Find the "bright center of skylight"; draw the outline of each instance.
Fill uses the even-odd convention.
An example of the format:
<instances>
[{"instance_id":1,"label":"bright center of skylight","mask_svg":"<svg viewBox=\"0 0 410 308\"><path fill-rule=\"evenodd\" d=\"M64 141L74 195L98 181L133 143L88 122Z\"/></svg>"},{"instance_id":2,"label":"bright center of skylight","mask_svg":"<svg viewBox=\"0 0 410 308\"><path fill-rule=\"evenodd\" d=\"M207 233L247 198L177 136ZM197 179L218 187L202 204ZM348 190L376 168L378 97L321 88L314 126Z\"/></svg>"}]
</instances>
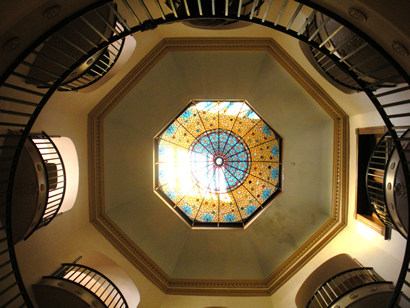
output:
<instances>
[{"instance_id":1,"label":"bright center of skylight","mask_svg":"<svg viewBox=\"0 0 410 308\"><path fill-rule=\"evenodd\" d=\"M233 190L242 184L246 179L249 173L251 161L249 149L241 137L229 130L221 129L213 129L205 132L195 139L191 145L189 150L190 156L190 165L193 177L199 186L214 193L225 193Z\"/></svg>"},{"instance_id":2,"label":"bright center of skylight","mask_svg":"<svg viewBox=\"0 0 410 308\"><path fill-rule=\"evenodd\" d=\"M224 159L223 158L218 156L218 157L215 158L215 162L214 160L216 166L219 167L223 166L224 162Z\"/></svg>"}]
</instances>

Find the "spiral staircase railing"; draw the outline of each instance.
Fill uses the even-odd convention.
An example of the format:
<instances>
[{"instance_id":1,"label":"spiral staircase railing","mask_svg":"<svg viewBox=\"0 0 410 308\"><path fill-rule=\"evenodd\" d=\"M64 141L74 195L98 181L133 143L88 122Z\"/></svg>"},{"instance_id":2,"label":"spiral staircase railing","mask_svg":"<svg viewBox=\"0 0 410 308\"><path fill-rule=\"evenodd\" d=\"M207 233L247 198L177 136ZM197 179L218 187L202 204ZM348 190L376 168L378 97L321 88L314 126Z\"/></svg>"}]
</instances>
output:
<instances>
[{"instance_id":1,"label":"spiral staircase railing","mask_svg":"<svg viewBox=\"0 0 410 308\"><path fill-rule=\"evenodd\" d=\"M123 0L116 3L117 7L110 1L99 1L60 23L42 36L19 57L0 78L0 139L10 138L7 130L21 128L21 133L12 137L14 142L0 147L0 214L5 222L0 228L0 307L33 307L25 288L19 269L13 244L11 222L12 191L17 163L25 141L39 113L56 90L68 90L64 83L72 72L94 54L133 33L149 30L163 24L196 19L228 19L249 22L265 26L287 34L306 43L323 54L350 79L349 84L360 89L368 96L383 120L397 150L404 170L407 190L410 184L409 165L399 139L406 129L410 128L410 113L397 111L397 107L406 107L410 103L409 99L399 98L410 93L410 78L388 53L369 37L351 24L329 11L306 0L258 1L225 1L224 9L215 6L215 0L178 1L174 0L168 1L169 6L163 1L131 1ZM112 35L77 55L69 66L64 65L57 75L53 72L53 80L41 80L28 75L28 69L43 46L49 43L52 35L61 35L60 30L78 18L85 18L86 14L97 11L106 5L115 15L120 25ZM316 41L317 31L308 34L307 28L312 21L311 16L317 12L321 12L341 26L346 27L359 36L380 56L389 64L391 69L395 72L393 76L387 76L386 81L394 78L398 85L389 89L379 88L386 80L376 80L370 83L363 81L365 73L350 68L347 62L356 52L341 58L336 56L334 51L327 49L325 45ZM389 307L395 307L400 295L404 283L409 284L406 280L410 256L410 246L408 241L401 269ZM212 10L204 10L205 5L211 5ZM290 17L285 19L284 15L285 9ZM249 9L243 10L245 4Z\"/></svg>"}]
</instances>

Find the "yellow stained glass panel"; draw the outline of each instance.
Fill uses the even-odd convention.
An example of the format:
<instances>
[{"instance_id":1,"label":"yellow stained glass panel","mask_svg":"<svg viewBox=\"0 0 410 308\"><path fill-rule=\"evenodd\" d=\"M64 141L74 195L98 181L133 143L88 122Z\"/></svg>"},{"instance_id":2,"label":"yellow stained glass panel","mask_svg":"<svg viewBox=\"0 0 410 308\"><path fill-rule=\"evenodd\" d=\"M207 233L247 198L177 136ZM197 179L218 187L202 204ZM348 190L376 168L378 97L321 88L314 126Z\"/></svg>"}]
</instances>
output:
<instances>
[{"instance_id":1,"label":"yellow stained glass panel","mask_svg":"<svg viewBox=\"0 0 410 308\"><path fill-rule=\"evenodd\" d=\"M265 207L281 191L281 141L279 135L244 101L231 101L206 100L202 101L192 101L173 122L168 125L156 138L155 191L190 224L195 227L206 226L244 226L248 220Z\"/></svg>"}]
</instances>

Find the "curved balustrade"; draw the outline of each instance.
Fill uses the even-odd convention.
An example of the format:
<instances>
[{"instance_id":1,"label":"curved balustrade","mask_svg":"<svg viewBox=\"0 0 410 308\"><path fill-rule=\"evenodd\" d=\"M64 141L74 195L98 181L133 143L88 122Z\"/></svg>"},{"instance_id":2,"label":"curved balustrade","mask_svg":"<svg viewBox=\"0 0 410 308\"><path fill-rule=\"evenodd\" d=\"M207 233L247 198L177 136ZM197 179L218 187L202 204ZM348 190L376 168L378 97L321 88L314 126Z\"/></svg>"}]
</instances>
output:
<instances>
[{"instance_id":1,"label":"curved balustrade","mask_svg":"<svg viewBox=\"0 0 410 308\"><path fill-rule=\"evenodd\" d=\"M92 65L87 68L83 68L79 69L80 73L73 79L70 78L69 80L61 85L58 90L63 91L73 91L82 89L87 87L97 82L109 72L116 63L121 53L125 43L125 39L121 39L112 43L104 49L91 56L82 66L87 66L87 64L92 63ZM117 23L116 30L123 31Z\"/></svg>"},{"instance_id":2,"label":"curved balustrade","mask_svg":"<svg viewBox=\"0 0 410 308\"><path fill-rule=\"evenodd\" d=\"M386 133L377 144L369 160L367 168L366 185L368 198L375 212L381 221L388 227L396 229L393 224L388 213L385 200L384 191L384 183L385 171L388 165L388 159L394 146L390 134Z\"/></svg>"},{"instance_id":3,"label":"curved balustrade","mask_svg":"<svg viewBox=\"0 0 410 308\"><path fill-rule=\"evenodd\" d=\"M20 56L0 79L0 119L0 138L5 138L8 129L23 128L22 134L16 136L13 145L2 145L1 152L7 151L7 156L2 156L1 190L3 214L6 218L6 224L1 228L0 253L6 260L0 266L0 280L4 281L6 287L0 291L0 303L4 306L32 306L26 292L19 273L13 246L11 223L11 197L17 162L28 134L36 118L52 94L58 89L71 91L72 85L64 86L72 72L91 57L114 43L132 33L152 29L159 25L188 20L202 20L215 18L236 20L258 24L280 31L300 40L327 56L327 61L343 72L346 78L353 80L355 85L367 95L384 121L397 151L402 166L407 192L410 184L408 162L399 138L410 126L409 113L398 108L408 107L410 100L401 98L410 94L409 77L399 65L378 45L364 33L336 15L306 0L294 1L264 1L260 6L258 0L253 0L250 12L242 13L243 1L230 1L238 4L237 12L227 9L221 10L214 6L210 11L203 10L203 5L211 1L200 0L196 1L183 1L184 14L177 10L174 1L170 1L170 8L163 1L137 1L129 2L124 0L117 3L123 13L121 16L114 6L103 1L84 10L64 21L37 40L35 44ZM80 50L74 55L69 55L71 60L68 64L61 63L57 58L47 59L47 63L52 63L61 68L57 73L45 69L40 75L30 76L27 72L27 67L36 67L34 61L43 47L50 44L51 37L77 18L82 18L101 9L101 5L108 6L121 26L110 36L103 36L101 42L87 50ZM383 59L383 65L388 65L389 77L371 81L365 77L366 73L355 69L350 62L351 58L364 47L358 46L342 57L336 55L336 52L344 42L333 42L332 49L322 43L330 40L333 33L320 35L322 44L316 41L319 31L315 31L308 36L307 28L312 22L311 16L317 12L325 13L328 19L349 29L373 48L377 56ZM403 266L389 307L393 307L399 296L407 272L410 255L410 244L407 245ZM393 79L398 86L385 90L384 86ZM83 39L84 34L74 30L69 35L78 36L78 40ZM58 54L63 56L65 52L54 45ZM348 38L345 44L351 43L354 38ZM130 16L126 22L122 15ZM44 78L45 74L53 78ZM73 39L65 37L69 42Z\"/></svg>"},{"instance_id":4,"label":"curved balustrade","mask_svg":"<svg viewBox=\"0 0 410 308\"><path fill-rule=\"evenodd\" d=\"M41 217L37 224L25 238L26 239L36 230L47 225L52 221L59 211L63 202L66 190L66 174L63 161L59 152L55 144L47 134L43 132L41 135L30 135L29 138L35 146L42 157L43 169L46 171L47 193L45 204Z\"/></svg>"},{"instance_id":5,"label":"curved balustrade","mask_svg":"<svg viewBox=\"0 0 410 308\"><path fill-rule=\"evenodd\" d=\"M407 239L408 229L408 208L406 202L407 195L403 183L403 174L400 178L396 176L398 168L401 172L403 168L399 168L400 164L397 153L395 150L390 134L386 133L377 144L369 160L367 171L366 183L367 193L369 200L372 205L375 212L379 218L385 225L398 231ZM407 140L408 132L401 138L404 150L408 144Z\"/></svg>"},{"instance_id":6,"label":"curved balustrade","mask_svg":"<svg viewBox=\"0 0 410 308\"><path fill-rule=\"evenodd\" d=\"M117 62L124 46L125 38L115 41L93 55L89 58L73 72L72 76L71 75L66 79L68 80L61 85L58 90L63 91L71 91L83 89L97 82L109 72ZM119 33L124 31L124 28L117 22L113 31Z\"/></svg>"},{"instance_id":7,"label":"curved balustrade","mask_svg":"<svg viewBox=\"0 0 410 308\"><path fill-rule=\"evenodd\" d=\"M232 14L238 14L238 10L241 16L249 16L259 12L260 8L264 4L265 0L255 1L243 1L241 5L238 1L201 1L199 7L197 0L185 0L184 3L180 0L166 0L165 3L170 10L174 11L177 16L191 16L191 10L193 15L211 15L223 11L229 15ZM251 24L241 21L228 18L207 18L203 19L189 19L182 22L191 27L203 29L233 29L248 26Z\"/></svg>"},{"instance_id":8,"label":"curved balustrade","mask_svg":"<svg viewBox=\"0 0 410 308\"><path fill-rule=\"evenodd\" d=\"M46 280L55 280L55 279L69 282L85 289L95 296L103 303L103 307L116 308L128 308L128 305L123 295L113 282L101 273L89 267L73 263L64 263L53 275L42 277ZM80 292L73 292L78 294Z\"/></svg>"},{"instance_id":9,"label":"curved balustrade","mask_svg":"<svg viewBox=\"0 0 410 308\"><path fill-rule=\"evenodd\" d=\"M359 268L355 269L350 269L332 277L320 285L310 299L306 306L308 308L337 307L346 307L353 303L364 300L373 294L387 293L387 296L378 299L380 305L380 300L386 302L392 294L394 287L392 282L387 282L374 271L373 268ZM363 301L361 305L365 305ZM370 302L366 304L369 306Z\"/></svg>"},{"instance_id":10,"label":"curved balustrade","mask_svg":"<svg viewBox=\"0 0 410 308\"><path fill-rule=\"evenodd\" d=\"M327 55L314 47L309 48L315 60L322 72L330 78L344 87L358 91L362 89L355 81L356 78L371 86L375 90L382 87L393 87L402 81L390 64L375 48L342 24L319 12L315 12L312 16L312 21L307 28L307 34L310 39L327 48L331 54L335 55L339 60L344 62L348 67L350 71L354 71L356 75L354 79L334 64L334 62Z\"/></svg>"},{"instance_id":11,"label":"curved balustrade","mask_svg":"<svg viewBox=\"0 0 410 308\"><path fill-rule=\"evenodd\" d=\"M44 87L48 87L47 83L55 82L64 71L76 64L76 68L68 75L58 88L61 91L70 91L84 88L94 83L106 75L118 60L124 45L125 38L120 39L113 42L107 46L91 54L90 51L109 39L115 34L123 32L124 28L118 20L115 4L109 5L104 5L84 14L67 24L47 38L44 42L33 51L35 58L31 61L23 61L22 63L29 68L25 82L31 84L33 84L40 88ZM83 56L88 57L85 61L79 65L75 63Z\"/></svg>"},{"instance_id":12,"label":"curved balustrade","mask_svg":"<svg viewBox=\"0 0 410 308\"><path fill-rule=\"evenodd\" d=\"M33 232L49 223L57 214L63 202L66 190L66 174L62 158L54 142L44 133L36 135L30 135L27 141L25 142L23 151L18 163L15 180L13 187L12 225L13 231L13 239L15 243L23 239L27 239ZM14 133L12 133L6 142L10 143L10 138L14 140Z\"/></svg>"}]
</instances>

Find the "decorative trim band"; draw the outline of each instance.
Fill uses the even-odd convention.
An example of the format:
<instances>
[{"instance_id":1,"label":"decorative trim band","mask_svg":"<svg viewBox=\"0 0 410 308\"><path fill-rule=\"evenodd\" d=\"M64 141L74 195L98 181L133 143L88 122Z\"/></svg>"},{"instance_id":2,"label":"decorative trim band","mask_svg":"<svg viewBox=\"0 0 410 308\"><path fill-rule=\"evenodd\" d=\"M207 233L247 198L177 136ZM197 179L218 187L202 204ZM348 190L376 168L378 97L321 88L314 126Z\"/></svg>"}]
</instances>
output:
<instances>
[{"instance_id":1,"label":"decorative trim band","mask_svg":"<svg viewBox=\"0 0 410 308\"><path fill-rule=\"evenodd\" d=\"M272 39L238 38L172 38L163 40L146 55L110 93L89 113L88 120L89 189L90 197L90 220L103 235L134 265L163 292L172 294L219 295L230 296L256 296L271 295L301 268L346 226L347 220L348 158L349 133L348 116L324 90L321 86L308 75L290 55ZM231 51L250 50L266 51L285 68L288 73L310 94L334 121L332 206L331 217L304 243L286 260L265 279L247 280L193 279L174 279L167 274L140 248L105 214L104 193L103 121L106 116L165 54L172 51L196 51L214 51L227 50Z\"/></svg>"}]
</instances>

